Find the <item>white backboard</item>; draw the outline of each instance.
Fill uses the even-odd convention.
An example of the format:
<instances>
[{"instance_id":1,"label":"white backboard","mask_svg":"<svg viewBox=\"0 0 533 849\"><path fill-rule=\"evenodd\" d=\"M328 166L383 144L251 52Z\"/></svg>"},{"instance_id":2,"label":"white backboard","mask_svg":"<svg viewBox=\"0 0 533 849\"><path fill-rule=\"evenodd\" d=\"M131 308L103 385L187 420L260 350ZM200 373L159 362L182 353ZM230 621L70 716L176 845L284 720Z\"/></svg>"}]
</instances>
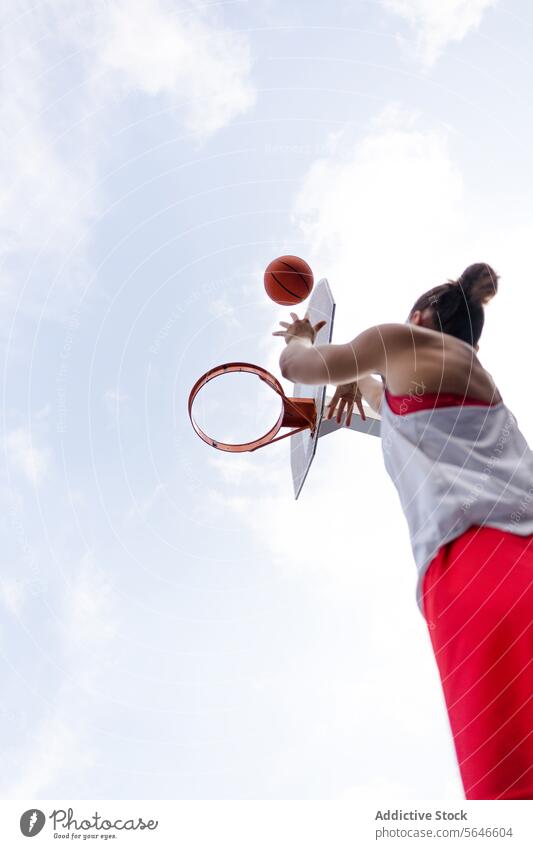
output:
<instances>
[{"instance_id":1,"label":"white backboard","mask_svg":"<svg viewBox=\"0 0 533 849\"><path fill-rule=\"evenodd\" d=\"M293 397L314 398L317 412L317 424L314 434L307 430L291 436L291 466L295 498L298 498L314 458L319 438L342 427L333 420L323 420L326 403L326 386L311 386L303 384L294 384ZM327 325L319 331L314 344L327 344L332 341L333 326L335 314L335 304L327 279L321 279L314 288L305 313L313 325L322 320L327 320ZM380 431L379 418L373 411L365 407L367 418L366 422L354 411L350 429L378 436Z\"/></svg>"}]
</instances>

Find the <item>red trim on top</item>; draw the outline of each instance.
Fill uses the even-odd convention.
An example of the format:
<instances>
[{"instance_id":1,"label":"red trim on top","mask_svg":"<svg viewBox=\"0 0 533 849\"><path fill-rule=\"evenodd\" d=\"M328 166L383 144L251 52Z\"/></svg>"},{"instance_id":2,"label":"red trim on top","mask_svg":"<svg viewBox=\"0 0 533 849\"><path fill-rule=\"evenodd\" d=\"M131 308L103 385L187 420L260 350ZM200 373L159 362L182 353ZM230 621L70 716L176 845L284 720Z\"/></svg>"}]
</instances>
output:
<instances>
[{"instance_id":1,"label":"red trim on top","mask_svg":"<svg viewBox=\"0 0 533 849\"><path fill-rule=\"evenodd\" d=\"M422 395L393 395L385 388L385 394L389 405L393 413L399 415L403 415L423 410L445 407L464 406L474 406L489 407L494 406L494 404L457 393L425 393Z\"/></svg>"}]
</instances>

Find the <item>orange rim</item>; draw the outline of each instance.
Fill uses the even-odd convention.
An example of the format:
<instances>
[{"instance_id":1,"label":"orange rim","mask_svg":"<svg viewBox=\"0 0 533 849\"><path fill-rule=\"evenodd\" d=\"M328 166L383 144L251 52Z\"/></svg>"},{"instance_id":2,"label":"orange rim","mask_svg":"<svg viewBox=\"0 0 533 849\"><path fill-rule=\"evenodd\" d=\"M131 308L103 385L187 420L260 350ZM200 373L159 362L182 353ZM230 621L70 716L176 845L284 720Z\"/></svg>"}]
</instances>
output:
<instances>
[{"instance_id":1,"label":"orange rim","mask_svg":"<svg viewBox=\"0 0 533 849\"><path fill-rule=\"evenodd\" d=\"M199 378L194 385L189 395L188 404L188 412L191 423L198 436L208 445L219 450L234 453L252 451L283 438L293 435L306 429L314 430L316 423L316 412L314 399L291 399L286 396L280 383L274 376L260 366L243 362L233 362L214 367ZM193 411L194 402L201 389L210 381L227 373L242 372L255 375L270 386L282 400L282 408L276 423L262 436L250 442L233 444L213 439L201 429L194 418ZM293 426L297 426L289 433L277 437L279 430L284 426Z\"/></svg>"}]
</instances>

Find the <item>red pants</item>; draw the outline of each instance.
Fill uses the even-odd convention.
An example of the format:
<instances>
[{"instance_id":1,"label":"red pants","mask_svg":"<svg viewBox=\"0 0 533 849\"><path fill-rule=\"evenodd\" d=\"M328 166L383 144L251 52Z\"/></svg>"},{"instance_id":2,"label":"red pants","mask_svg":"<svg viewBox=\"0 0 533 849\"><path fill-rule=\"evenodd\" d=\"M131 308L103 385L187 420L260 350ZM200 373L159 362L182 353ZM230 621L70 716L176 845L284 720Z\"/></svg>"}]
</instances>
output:
<instances>
[{"instance_id":1,"label":"red pants","mask_svg":"<svg viewBox=\"0 0 533 849\"><path fill-rule=\"evenodd\" d=\"M425 574L422 587L425 615L440 675L466 799L533 799L533 535L525 537L487 527L471 527L461 536L442 547Z\"/></svg>"}]
</instances>

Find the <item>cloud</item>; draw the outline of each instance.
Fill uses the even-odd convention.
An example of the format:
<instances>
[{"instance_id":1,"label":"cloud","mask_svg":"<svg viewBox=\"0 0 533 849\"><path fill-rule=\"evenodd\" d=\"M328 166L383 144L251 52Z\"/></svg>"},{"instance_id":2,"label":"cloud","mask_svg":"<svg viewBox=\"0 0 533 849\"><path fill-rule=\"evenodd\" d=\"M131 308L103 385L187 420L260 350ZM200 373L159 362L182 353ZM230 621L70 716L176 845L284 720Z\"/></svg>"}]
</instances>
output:
<instances>
[{"instance_id":1,"label":"cloud","mask_svg":"<svg viewBox=\"0 0 533 849\"><path fill-rule=\"evenodd\" d=\"M42 483L49 467L49 451L45 448L36 445L34 436L27 428L19 427L9 432L6 437L6 451L11 464L26 477L29 482L37 486Z\"/></svg>"},{"instance_id":2,"label":"cloud","mask_svg":"<svg viewBox=\"0 0 533 849\"><path fill-rule=\"evenodd\" d=\"M0 119L5 137L0 169L1 301L13 303L25 286L33 286L25 308L35 315L46 297L51 297L50 281L63 280L62 293L90 277L88 252L94 223L104 210L104 192L99 186L100 158L117 105L132 96L159 97L172 108L178 122L202 139L220 129L254 104L255 90L251 80L251 56L247 37L223 27L212 14L192 8L186 12L160 0L98 0L94 3L49 0L22 13L14 0L6 0L3 17L2 96L0 100ZM54 309L66 309L60 295ZM139 109L139 100L131 101Z\"/></svg>"},{"instance_id":3,"label":"cloud","mask_svg":"<svg viewBox=\"0 0 533 849\"><path fill-rule=\"evenodd\" d=\"M184 124L192 132L205 135L215 132L252 106L255 100L255 91L250 81L251 57L249 46L245 37L218 25L201 14L181 11L157 0L119 0L113 4L103 4L99 25L104 38L96 56L101 69L111 72L127 91L135 90L151 96L167 95L176 106L182 108Z\"/></svg>"},{"instance_id":4,"label":"cloud","mask_svg":"<svg viewBox=\"0 0 533 849\"><path fill-rule=\"evenodd\" d=\"M217 298L210 299L208 306L209 313L219 320L227 330L233 330L240 327L240 322L237 316L235 307L231 303L227 296L221 296Z\"/></svg>"},{"instance_id":5,"label":"cloud","mask_svg":"<svg viewBox=\"0 0 533 849\"><path fill-rule=\"evenodd\" d=\"M343 801L351 801L374 800L378 801L386 799L406 799L410 798L414 799L419 798L413 788L407 787L401 783L397 783L380 778L375 778L367 783L348 787L340 794L339 799Z\"/></svg>"},{"instance_id":6,"label":"cloud","mask_svg":"<svg viewBox=\"0 0 533 849\"><path fill-rule=\"evenodd\" d=\"M127 520L132 521L137 524L140 517L145 518L159 502L167 490L167 485L159 481L145 497L139 500L135 500L133 506L127 509L126 516Z\"/></svg>"},{"instance_id":7,"label":"cloud","mask_svg":"<svg viewBox=\"0 0 533 849\"><path fill-rule=\"evenodd\" d=\"M5 798L20 799L40 798L46 797L50 788L54 788L57 782L65 779L66 774L75 779L78 774L92 762L93 758L87 745L83 743L78 729L79 721L70 714L63 717L54 712L42 720L17 750L16 768L12 771L16 774L9 785L4 784L2 791ZM66 782L61 785L68 795L68 786Z\"/></svg>"},{"instance_id":8,"label":"cloud","mask_svg":"<svg viewBox=\"0 0 533 849\"><path fill-rule=\"evenodd\" d=\"M34 263L39 259L40 298L47 271L46 260L54 259L58 265L65 260L65 246L75 241L86 247L89 234L89 224L96 212L97 202L96 191L88 191L94 179L94 163L90 157L80 156L79 148L84 138L73 128L68 130L69 122L75 123L80 112L79 97L62 98L60 121L57 106L58 93L50 83L49 66L58 59L46 51L51 41L57 50L61 51L59 35L50 33L47 18L47 3L21 15L18 3L8 2L4 12L2 48L2 96L0 100L0 119L4 134L3 156L0 161L0 231L2 235L0 253L3 269L1 285L4 294L18 295L35 272Z\"/></svg>"},{"instance_id":9,"label":"cloud","mask_svg":"<svg viewBox=\"0 0 533 849\"><path fill-rule=\"evenodd\" d=\"M117 389L107 389L103 395L103 399L106 406L108 415L113 426L119 425L118 424L119 417L122 410L129 400L129 396L121 392Z\"/></svg>"},{"instance_id":10,"label":"cloud","mask_svg":"<svg viewBox=\"0 0 533 849\"><path fill-rule=\"evenodd\" d=\"M364 136L353 141L349 135L345 136L343 152L316 160L306 174L294 205L294 220L303 232L314 267L326 268L338 303L337 332L351 334L376 320L403 320L417 295L434 283L453 275L459 261L458 274L468 265L469 249L464 233L469 223L463 177L451 158L448 133L443 129L420 128L416 115L392 105L378 115ZM380 292L380 299L368 297L370 292ZM450 243L457 248L450 255Z\"/></svg>"},{"instance_id":11,"label":"cloud","mask_svg":"<svg viewBox=\"0 0 533 849\"><path fill-rule=\"evenodd\" d=\"M4 749L5 760L12 766L7 770L0 790L6 798L56 797L69 795L86 772L92 768L98 759L98 738L94 734L94 724L99 712L105 708L105 684L113 656L110 648L120 626L116 600L105 570L91 552L87 552L72 566L71 575L57 587L53 607L59 618L52 617L50 624L61 639L60 650L52 656L47 656L46 645L41 645L28 666L23 662L18 671L19 689L34 699L31 730L22 737L13 739ZM36 656L48 660L47 669L61 672L59 679L55 673L49 676L48 688L42 677L36 682L32 676ZM20 686L25 679L26 687Z\"/></svg>"},{"instance_id":12,"label":"cloud","mask_svg":"<svg viewBox=\"0 0 533 849\"><path fill-rule=\"evenodd\" d=\"M9 611L14 614L19 615L21 611L25 597L25 589L21 581L5 577L1 579L0 588L0 596L3 602Z\"/></svg>"},{"instance_id":13,"label":"cloud","mask_svg":"<svg viewBox=\"0 0 533 849\"><path fill-rule=\"evenodd\" d=\"M114 407L119 405L123 403L128 400L128 396L115 389L108 389L104 394L104 400Z\"/></svg>"},{"instance_id":14,"label":"cloud","mask_svg":"<svg viewBox=\"0 0 533 849\"><path fill-rule=\"evenodd\" d=\"M382 6L404 18L416 32L417 36L416 52L421 61L428 66L432 65L440 56L449 43L461 41L473 30L479 27L485 12L496 5L498 0L382 0Z\"/></svg>"},{"instance_id":15,"label":"cloud","mask_svg":"<svg viewBox=\"0 0 533 849\"><path fill-rule=\"evenodd\" d=\"M100 647L115 636L117 627L115 607L113 600L113 591L104 569L98 565L92 553L88 552L81 559L72 580L66 585L64 599L64 622L63 627L67 632L67 644L69 653L80 649L84 651Z\"/></svg>"}]
</instances>

